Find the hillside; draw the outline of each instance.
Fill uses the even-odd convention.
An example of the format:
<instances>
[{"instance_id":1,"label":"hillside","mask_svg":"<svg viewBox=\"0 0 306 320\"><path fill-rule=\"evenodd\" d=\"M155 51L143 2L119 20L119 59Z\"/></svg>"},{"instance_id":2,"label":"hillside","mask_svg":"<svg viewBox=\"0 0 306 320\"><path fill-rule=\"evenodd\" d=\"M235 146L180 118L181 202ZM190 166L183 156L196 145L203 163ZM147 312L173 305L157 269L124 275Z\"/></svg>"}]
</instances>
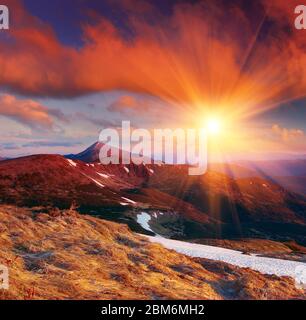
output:
<instances>
[{"instance_id":1,"label":"hillside","mask_svg":"<svg viewBox=\"0 0 306 320\"><path fill-rule=\"evenodd\" d=\"M10 273L10 289L0 291L0 299L169 299L304 299L304 292L295 287L293 279L282 277L264 275L249 269L238 268L224 263L201 259L193 259L149 242L141 236L131 232L126 226L79 214L72 210L61 211L55 210L42 214L38 208L34 209L19 208L14 206L0 206L0 263L8 266Z\"/></svg>"},{"instance_id":2,"label":"hillside","mask_svg":"<svg viewBox=\"0 0 306 320\"><path fill-rule=\"evenodd\" d=\"M0 162L0 198L1 202L22 206L36 206L68 208L74 203L79 212L92 214L113 221L125 223L134 231L149 234L137 221L137 215L144 211L151 216L151 226L153 231L166 237L186 240L204 238L266 238L278 241L296 240L301 245L306 245L305 231L306 221L305 211L306 201L304 197L287 191L277 184L257 177L237 179L209 170L205 175L196 177L188 176L186 166L174 165L102 165L96 162L88 163L78 160L67 159L59 155L36 155Z\"/></svg>"},{"instance_id":3,"label":"hillside","mask_svg":"<svg viewBox=\"0 0 306 320\"><path fill-rule=\"evenodd\" d=\"M186 219L202 223L210 220L205 213L198 210L191 204L180 199L154 189L141 188L154 172L150 167L142 165L110 165L104 166L97 163L86 163L82 161L67 159L59 155L36 155L0 162L0 201L21 206L31 206L58 207L66 210L74 203L80 212L88 212L94 215L102 216L107 219L115 221L124 221L137 231L143 231L135 221L137 212L141 210L147 210L153 212L162 210L164 217L169 216L170 220L174 218L182 220Z\"/></svg>"},{"instance_id":4,"label":"hillside","mask_svg":"<svg viewBox=\"0 0 306 320\"><path fill-rule=\"evenodd\" d=\"M306 175L304 176L291 176L279 177L275 177L274 180L288 190L292 191L300 194L306 196Z\"/></svg>"},{"instance_id":5,"label":"hillside","mask_svg":"<svg viewBox=\"0 0 306 320\"><path fill-rule=\"evenodd\" d=\"M221 222L219 226L219 237L223 238L244 237L269 238L276 240L282 240L294 238L302 243L306 243L305 233L306 219L305 212L306 202L305 197L289 192L277 184L257 177L240 179L234 179L226 175L211 171L202 176L188 176L182 167L179 171L176 167L168 166L164 166L156 169L155 174L151 176L147 185L148 188L156 188L163 192L167 193L193 205L197 209L208 214L211 219L215 219Z\"/></svg>"}]
</instances>

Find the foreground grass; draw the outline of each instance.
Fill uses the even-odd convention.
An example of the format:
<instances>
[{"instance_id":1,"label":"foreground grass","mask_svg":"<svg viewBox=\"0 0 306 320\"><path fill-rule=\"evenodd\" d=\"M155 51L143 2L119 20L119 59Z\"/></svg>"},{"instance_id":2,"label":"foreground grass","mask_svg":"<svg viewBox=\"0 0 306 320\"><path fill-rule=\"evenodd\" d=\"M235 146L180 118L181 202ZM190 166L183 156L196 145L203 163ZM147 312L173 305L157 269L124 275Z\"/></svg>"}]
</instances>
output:
<instances>
[{"instance_id":1,"label":"foreground grass","mask_svg":"<svg viewBox=\"0 0 306 320\"><path fill-rule=\"evenodd\" d=\"M293 279L264 275L252 270L239 268L224 263L199 259L193 259L149 242L143 237L133 233L125 225L109 222L86 215L80 215L72 210L63 211L53 210L47 213L37 210L1 205L0 210L0 264L8 265L10 274L10 290L0 290L0 299L296 299L305 298L304 293L295 287Z\"/></svg>"}]
</instances>

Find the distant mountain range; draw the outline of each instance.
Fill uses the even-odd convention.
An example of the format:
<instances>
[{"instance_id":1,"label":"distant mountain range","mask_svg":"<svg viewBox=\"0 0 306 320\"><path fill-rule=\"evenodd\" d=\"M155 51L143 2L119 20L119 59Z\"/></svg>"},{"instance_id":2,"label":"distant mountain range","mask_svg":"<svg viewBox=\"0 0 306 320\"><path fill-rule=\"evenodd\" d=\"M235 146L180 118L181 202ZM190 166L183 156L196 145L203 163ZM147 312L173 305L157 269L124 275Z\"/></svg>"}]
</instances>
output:
<instances>
[{"instance_id":1,"label":"distant mountain range","mask_svg":"<svg viewBox=\"0 0 306 320\"><path fill-rule=\"evenodd\" d=\"M260 161L239 161L231 163L223 164L214 164L212 165L215 170L221 171L229 175L239 178L249 177L256 176L261 176L267 178L279 176L306 176L306 159L298 159L296 160L282 160Z\"/></svg>"},{"instance_id":2,"label":"distant mountain range","mask_svg":"<svg viewBox=\"0 0 306 320\"><path fill-rule=\"evenodd\" d=\"M299 159L291 160L252 161L241 161L219 164L215 163L209 164L210 170L213 171L224 174L235 179L258 177L280 185L290 191L306 195L306 160L302 155ZM79 154L71 154L66 156L66 158L78 160L86 162L99 162L99 151L104 144L97 142ZM127 159L131 157L130 152L119 150L120 154L120 162L123 158ZM147 159L146 163L150 163L150 159Z\"/></svg>"},{"instance_id":3,"label":"distant mountain range","mask_svg":"<svg viewBox=\"0 0 306 320\"><path fill-rule=\"evenodd\" d=\"M297 160L284 160L262 161L258 161L254 162L250 161L243 161L236 163L217 164L213 164L210 166L212 170L225 174L233 178L244 178L259 177L278 184L293 192L300 193L306 196L306 160L299 159Z\"/></svg>"},{"instance_id":4,"label":"distant mountain range","mask_svg":"<svg viewBox=\"0 0 306 320\"><path fill-rule=\"evenodd\" d=\"M95 144L78 155L61 156L57 155L35 155L0 162L0 198L3 203L12 203L21 206L55 206L61 208L68 208L72 205L77 207L79 212L89 213L106 219L128 224L135 231L148 234L157 233L167 237L179 239L218 238L268 238L281 241L293 239L302 244L306 244L306 197L289 191L276 182L254 174L257 172L239 165L226 166L222 173L222 165L212 165L204 176L188 176L187 166L162 164L142 165L103 165L97 162L97 156L99 152L99 145ZM144 211L150 216L150 230L144 228L136 218ZM233 172L241 175L236 178Z\"/></svg>"}]
</instances>

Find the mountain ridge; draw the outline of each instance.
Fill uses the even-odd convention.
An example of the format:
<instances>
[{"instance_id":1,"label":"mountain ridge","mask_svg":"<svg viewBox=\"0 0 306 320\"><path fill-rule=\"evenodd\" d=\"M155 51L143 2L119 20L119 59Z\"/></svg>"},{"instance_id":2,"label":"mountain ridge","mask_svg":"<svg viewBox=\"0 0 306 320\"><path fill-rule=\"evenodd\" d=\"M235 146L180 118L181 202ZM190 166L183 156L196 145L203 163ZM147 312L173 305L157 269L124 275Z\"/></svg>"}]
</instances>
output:
<instances>
[{"instance_id":1,"label":"mountain ridge","mask_svg":"<svg viewBox=\"0 0 306 320\"><path fill-rule=\"evenodd\" d=\"M102 218L127 224L135 231L151 234L137 223L137 214L145 210L152 218L151 225L154 231L168 237L178 239L202 238L262 237L271 237L276 240L288 237L306 244L304 233L306 199L288 191L278 185L259 178L234 180L226 175L210 171L203 176L197 177L188 176L188 166L176 165L133 165L104 165L97 163L88 163L78 160L67 159L59 155L34 155L0 162L0 194L3 203L14 203L25 206L56 206L60 208L69 208L74 202L81 212L88 212ZM156 212L162 212L156 216Z\"/></svg>"}]
</instances>

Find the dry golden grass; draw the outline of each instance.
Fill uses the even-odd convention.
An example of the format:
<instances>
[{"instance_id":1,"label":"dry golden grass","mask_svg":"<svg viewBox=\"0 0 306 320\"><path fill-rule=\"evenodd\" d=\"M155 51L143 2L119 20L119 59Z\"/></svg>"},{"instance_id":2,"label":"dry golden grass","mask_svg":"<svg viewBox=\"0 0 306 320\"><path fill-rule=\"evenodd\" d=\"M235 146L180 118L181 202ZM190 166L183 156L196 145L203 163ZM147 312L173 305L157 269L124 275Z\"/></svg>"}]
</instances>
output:
<instances>
[{"instance_id":1,"label":"dry golden grass","mask_svg":"<svg viewBox=\"0 0 306 320\"><path fill-rule=\"evenodd\" d=\"M109 222L86 215L80 215L72 210L63 211L53 210L47 214L24 208L2 205L0 209L0 264L8 265L10 274L10 290L0 290L0 299L232 299L236 298L247 299L274 299L303 298L303 292L295 288L293 279L267 276L248 269L242 269L218 262L213 262L200 259L193 259L149 242L143 237L133 233L124 225Z\"/></svg>"}]
</instances>

